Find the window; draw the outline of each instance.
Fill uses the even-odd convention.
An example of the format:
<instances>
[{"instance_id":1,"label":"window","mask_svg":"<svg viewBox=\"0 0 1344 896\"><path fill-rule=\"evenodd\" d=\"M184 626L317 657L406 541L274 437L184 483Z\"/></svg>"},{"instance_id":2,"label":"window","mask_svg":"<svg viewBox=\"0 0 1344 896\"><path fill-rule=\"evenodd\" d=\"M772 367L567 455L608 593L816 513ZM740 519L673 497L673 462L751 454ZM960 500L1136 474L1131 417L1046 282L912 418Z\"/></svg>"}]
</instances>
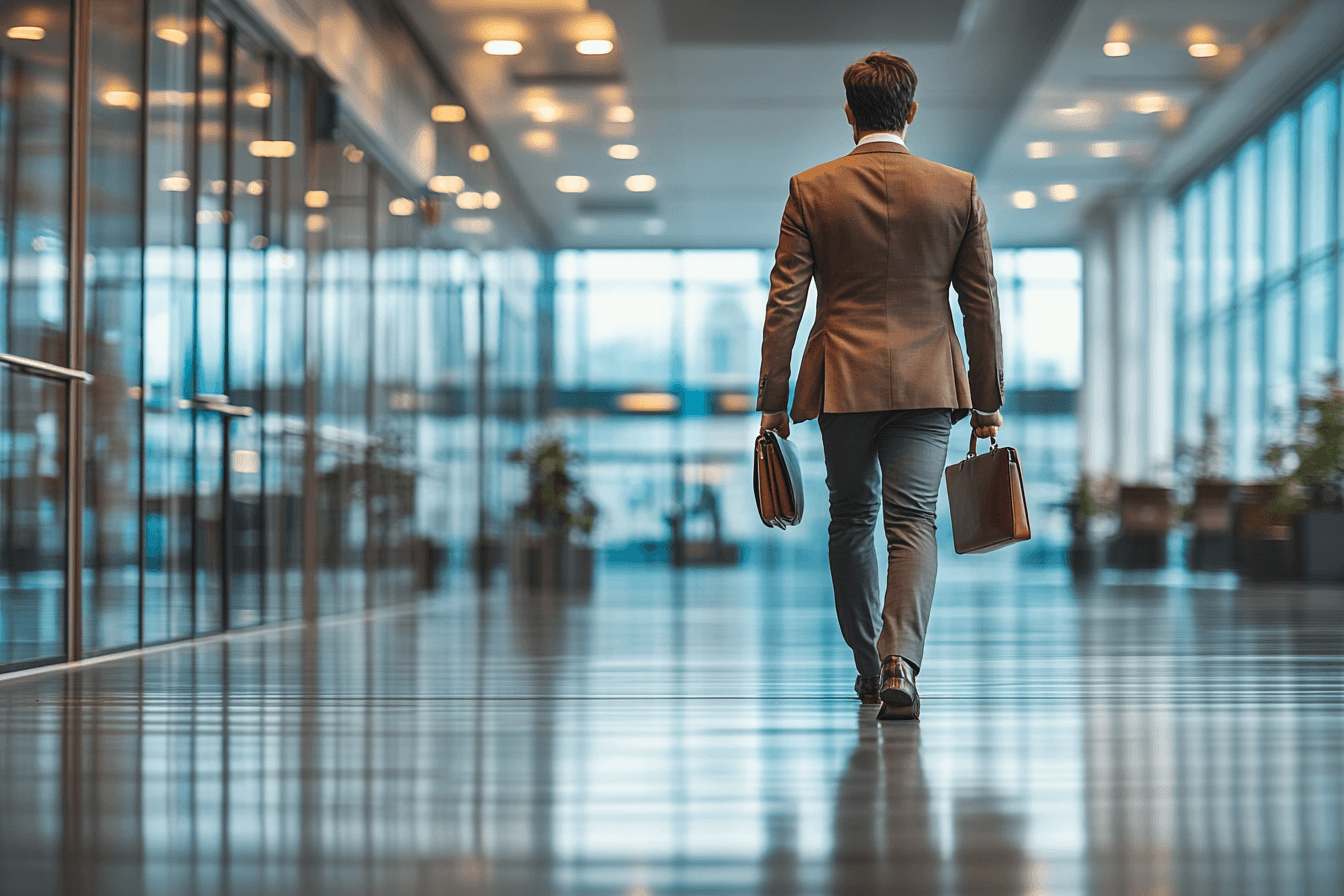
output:
<instances>
[{"instance_id":1,"label":"window","mask_svg":"<svg viewBox=\"0 0 1344 896\"><path fill-rule=\"evenodd\" d=\"M1199 444L1202 414L1208 412L1226 428L1230 461L1225 472L1244 480L1267 474L1261 459L1267 447L1290 436L1297 424L1300 397L1320 391L1325 377L1339 371L1341 364L1340 266L1341 220L1340 86L1338 73L1313 87L1298 104L1289 108L1210 175L1187 186L1180 202L1179 252L1183 275L1176 299L1177 439L1189 445Z\"/></svg>"}]
</instances>

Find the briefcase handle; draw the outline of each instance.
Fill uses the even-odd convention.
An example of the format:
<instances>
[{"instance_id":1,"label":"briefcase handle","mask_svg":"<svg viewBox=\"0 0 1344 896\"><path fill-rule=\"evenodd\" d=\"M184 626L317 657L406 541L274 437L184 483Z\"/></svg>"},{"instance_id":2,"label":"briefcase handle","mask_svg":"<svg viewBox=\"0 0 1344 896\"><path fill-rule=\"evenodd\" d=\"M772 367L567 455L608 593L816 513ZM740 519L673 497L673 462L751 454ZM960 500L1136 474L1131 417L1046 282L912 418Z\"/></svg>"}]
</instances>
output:
<instances>
[{"instance_id":1,"label":"briefcase handle","mask_svg":"<svg viewBox=\"0 0 1344 896\"><path fill-rule=\"evenodd\" d=\"M976 456L977 450L977 437L972 429L970 437L969 449L965 459L970 459ZM995 436L991 436L989 440L991 443L991 453L998 450L999 447Z\"/></svg>"}]
</instances>

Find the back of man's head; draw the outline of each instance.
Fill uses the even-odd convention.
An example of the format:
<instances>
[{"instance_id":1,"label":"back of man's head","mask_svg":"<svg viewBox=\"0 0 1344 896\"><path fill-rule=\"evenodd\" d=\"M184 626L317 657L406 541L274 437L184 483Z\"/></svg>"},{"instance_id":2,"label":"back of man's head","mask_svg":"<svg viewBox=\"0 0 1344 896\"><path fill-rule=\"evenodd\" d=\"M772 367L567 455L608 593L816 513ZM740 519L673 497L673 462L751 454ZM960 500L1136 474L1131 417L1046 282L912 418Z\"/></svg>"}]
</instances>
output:
<instances>
[{"instance_id":1,"label":"back of man's head","mask_svg":"<svg viewBox=\"0 0 1344 896\"><path fill-rule=\"evenodd\" d=\"M876 52L850 65L846 70L843 77L847 100L859 131L904 131L913 104L917 80L915 72L907 60L884 52Z\"/></svg>"}]
</instances>

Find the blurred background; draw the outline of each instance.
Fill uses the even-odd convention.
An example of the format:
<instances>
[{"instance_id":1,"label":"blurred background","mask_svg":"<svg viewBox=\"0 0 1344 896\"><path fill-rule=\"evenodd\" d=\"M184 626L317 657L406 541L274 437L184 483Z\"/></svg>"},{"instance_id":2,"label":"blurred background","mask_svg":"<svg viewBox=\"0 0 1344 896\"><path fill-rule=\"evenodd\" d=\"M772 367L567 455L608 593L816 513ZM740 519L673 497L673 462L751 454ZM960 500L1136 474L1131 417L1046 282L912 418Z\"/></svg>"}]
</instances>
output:
<instances>
[{"instance_id":1,"label":"blurred background","mask_svg":"<svg viewBox=\"0 0 1344 896\"><path fill-rule=\"evenodd\" d=\"M1340 393L1330 391L1342 354L1340 109L1344 5L1326 0L968 0L835 4L787 0L300 0L83 0L0 5L0 672L290 620L335 615L498 582L582 588L616 567L821 568L827 512L816 426L795 427L809 494L803 527L779 534L755 517L750 463L760 336L772 252L790 175L850 150L840 72L875 48L908 56L921 78L911 151L976 173L989 213L1007 353L1007 442L1023 456L1034 530L1031 544L960 568L1105 574L1108 568L1227 571L1245 576L1341 580Z\"/></svg>"}]
</instances>

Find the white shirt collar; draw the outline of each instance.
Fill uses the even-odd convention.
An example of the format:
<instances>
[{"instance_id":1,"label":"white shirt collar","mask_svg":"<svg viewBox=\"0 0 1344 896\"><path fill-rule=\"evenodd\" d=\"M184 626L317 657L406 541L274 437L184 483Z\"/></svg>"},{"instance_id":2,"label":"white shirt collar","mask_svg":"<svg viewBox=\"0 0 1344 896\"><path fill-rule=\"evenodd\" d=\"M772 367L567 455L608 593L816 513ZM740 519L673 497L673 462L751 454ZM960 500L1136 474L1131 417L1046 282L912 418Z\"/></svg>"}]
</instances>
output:
<instances>
[{"instance_id":1,"label":"white shirt collar","mask_svg":"<svg viewBox=\"0 0 1344 896\"><path fill-rule=\"evenodd\" d=\"M879 132L870 134L860 139L857 145L861 145L879 142L885 142L896 143L905 146L905 141L900 135L889 132Z\"/></svg>"}]
</instances>

